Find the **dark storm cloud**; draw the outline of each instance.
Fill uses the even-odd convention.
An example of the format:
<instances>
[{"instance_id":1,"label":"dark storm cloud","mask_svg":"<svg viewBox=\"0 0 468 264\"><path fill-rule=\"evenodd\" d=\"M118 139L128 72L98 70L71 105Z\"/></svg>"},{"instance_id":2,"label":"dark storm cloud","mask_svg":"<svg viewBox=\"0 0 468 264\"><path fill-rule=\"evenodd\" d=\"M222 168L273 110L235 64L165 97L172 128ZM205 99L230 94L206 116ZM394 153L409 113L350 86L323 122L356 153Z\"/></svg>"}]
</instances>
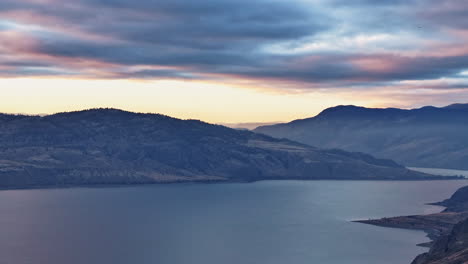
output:
<instances>
[{"instance_id":1,"label":"dark storm cloud","mask_svg":"<svg viewBox=\"0 0 468 264\"><path fill-rule=\"evenodd\" d=\"M419 10L415 13L420 17L424 19L426 23L430 23L445 27L461 29L468 29L468 1L464 0L458 0L438 1L432 0L428 1L426 5L421 5Z\"/></svg>"},{"instance_id":2,"label":"dark storm cloud","mask_svg":"<svg viewBox=\"0 0 468 264\"><path fill-rule=\"evenodd\" d=\"M468 55L464 56L438 57L413 57L391 56L383 54L365 55L367 56L351 55L327 56L316 58L309 62L301 62L302 58L291 61L287 64L279 64L268 67L260 67L237 72L240 77L245 75L257 78L285 80L291 79L300 80L305 82L320 83L332 82L333 83L365 83L370 82L375 85L379 82L397 81L404 80L418 80L435 79L447 76L452 76L458 74L462 68L468 68ZM384 65L388 68L381 70L370 67L361 67L358 62L364 60L371 60L376 66Z\"/></svg>"},{"instance_id":3,"label":"dark storm cloud","mask_svg":"<svg viewBox=\"0 0 468 264\"><path fill-rule=\"evenodd\" d=\"M90 71L98 76L118 76L127 78L151 78L202 79L213 75L239 78L284 80L311 83L339 83L344 87L348 83L376 84L396 81L433 79L456 76L468 67L468 52L461 50L458 39L458 54L448 53L421 55L406 55L406 48L394 48L401 44L416 49L426 41L444 41L445 29L462 29L468 25L464 18L468 4L461 0L435 1L407 1L333 0L314 5L299 1L243 0L204 0L200 1L182 0L83 0L64 3L57 0L29 1L25 0L13 1L8 0L0 2L0 31L9 31L2 38L26 39L28 44L20 49L15 47L14 41L7 41L8 47L0 48L0 56L7 56L9 60L0 61L10 71L17 69L17 75L54 74L78 74L89 75ZM379 34L398 36L403 33L415 37L415 43L382 43L382 50L374 51L376 44L357 44L346 50L316 50L301 52L289 52L289 48L315 42L317 38L326 38L325 47L336 45L358 36L369 39ZM284 44L283 49L272 51L271 45ZM145 70L133 70L137 67L146 66ZM151 69L151 67L166 67L171 69Z\"/></svg>"},{"instance_id":4,"label":"dark storm cloud","mask_svg":"<svg viewBox=\"0 0 468 264\"><path fill-rule=\"evenodd\" d=\"M416 24L422 28L427 27L431 28L443 26L450 28L466 28L468 25L468 21L466 18L468 15L468 1L464 0L446 0L442 1L438 0L381 0L377 1L373 0L353 0L351 1L341 0L326 1L330 5L336 8L343 7L347 7L357 9L360 14L366 16L373 17L376 22L380 21L387 22L389 27L395 23L400 27L405 24L410 25ZM404 27L399 29L406 30ZM396 20L399 19L401 23Z\"/></svg>"},{"instance_id":5,"label":"dark storm cloud","mask_svg":"<svg viewBox=\"0 0 468 264\"><path fill-rule=\"evenodd\" d=\"M47 54L60 57L97 59L107 62L127 65L140 65L189 66L197 66L201 67L231 65L254 65L257 58L251 58L247 55L235 50L223 50L219 51L203 49L202 50L186 49L173 49L164 45L153 45L141 44L136 47L134 43L110 44L62 40L51 42L41 42L37 47L35 52Z\"/></svg>"},{"instance_id":6,"label":"dark storm cloud","mask_svg":"<svg viewBox=\"0 0 468 264\"><path fill-rule=\"evenodd\" d=\"M85 39L73 35L61 36L48 33L36 34L37 42L32 52L60 57L96 59L112 63L131 65L135 64L175 66L193 66L195 71L210 71L209 66L227 68L242 65L254 65L267 55L258 50L260 46L278 41L294 40L311 36L328 28L326 15L308 11L301 6L279 1L251 1L241 0L169 1L165 0L159 1L118 1L84 0L72 5L48 9L32 5L38 14L56 19L63 22L62 26L112 39L108 42ZM17 8L26 3L18 3Z\"/></svg>"},{"instance_id":7,"label":"dark storm cloud","mask_svg":"<svg viewBox=\"0 0 468 264\"><path fill-rule=\"evenodd\" d=\"M122 77L135 78L150 79L155 78L162 77L166 78L171 77L179 79L187 79L191 80L195 79L199 80L204 78L203 77L198 75L194 75L193 73L181 71L173 70L139 70L141 71L129 72L124 72L119 74L118 76L122 78Z\"/></svg>"},{"instance_id":8,"label":"dark storm cloud","mask_svg":"<svg viewBox=\"0 0 468 264\"><path fill-rule=\"evenodd\" d=\"M372 7L379 6L390 6L407 5L412 4L416 2L416 0L381 0L377 1L373 0L354 0L350 1L344 0L331 0L327 2L333 5L337 5L354 6L357 7L368 6Z\"/></svg>"}]
</instances>

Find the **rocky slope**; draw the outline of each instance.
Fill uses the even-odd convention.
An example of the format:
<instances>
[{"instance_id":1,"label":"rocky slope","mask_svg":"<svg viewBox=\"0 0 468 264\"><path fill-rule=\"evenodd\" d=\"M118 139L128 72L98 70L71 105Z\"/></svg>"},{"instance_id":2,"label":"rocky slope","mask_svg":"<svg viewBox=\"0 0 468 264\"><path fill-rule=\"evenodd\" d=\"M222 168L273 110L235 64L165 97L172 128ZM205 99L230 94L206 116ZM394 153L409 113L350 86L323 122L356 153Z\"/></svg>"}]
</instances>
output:
<instances>
[{"instance_id":1,"label":"rocky slope","mask_svg":"<svg viewBox=\"0 0 468 264\"><path fill-rule=\"evenodd\" d=\"M424 107L419 109L405 110L392 108L384 109L375 109L352 106L340 106L327 109L315 117L290 122L290 123L259 127L253 131L279 138L285 138L323 148L337 148L349 151L355 151L368 153L377 157L392 159L406 166L468 170L468 110L468 104L457 104L441 108L431 107Z\"/></svg>"},{"instance_id":2,"label":"rocky slope","mask_svg":"<svg viewBox=\"0 0 468 264\"><path fill-rule=\"evenodd\" d=\"M417 257L411 264L464 264L468 263L468 220L465 220L455 225L449 234L443 236L437 240L435 242L428 253L423 254Z\"/></svg>"},{"instance_id":3,"label":"rocky slope","mask_svg":"<svg viewBox=\"0 0 468 264\"><path fill-rule=\"evenodd\" d=\"M375 159L369 155L339 151L327 151L286 140L281 140L247 131L241 131L194 120L180 120L161 115L132 113L114 109L94 109L85 111L64 113L41 117L36 116L0 115L0 188L19 188L41 186L96 184L121 184L202 181L251 181L267 179L419 179L432 178L428 175L408 170L392 161Z\"/></svg>"}]
</instances>

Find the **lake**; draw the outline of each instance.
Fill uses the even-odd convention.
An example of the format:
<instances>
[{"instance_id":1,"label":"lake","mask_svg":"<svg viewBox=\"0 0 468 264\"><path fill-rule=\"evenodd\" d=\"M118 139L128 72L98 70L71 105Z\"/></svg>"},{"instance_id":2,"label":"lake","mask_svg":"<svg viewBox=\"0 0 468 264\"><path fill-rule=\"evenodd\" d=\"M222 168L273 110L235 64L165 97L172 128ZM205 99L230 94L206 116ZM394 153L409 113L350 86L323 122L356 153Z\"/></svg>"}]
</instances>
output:
<instances>
[{"instance_id":1,"label":"lake","mask_svg":"<svg viewBox=\"0 0 468 264\"><path fill-rule=\"evenodd\" d=\"M264 181L248 184L183 184L124 187L18 190L0 191L0 264L178 264L291 264L409 264L415 256L427 250L415 245L428 240L423 232L378 227L351 222L349 220L437 212L442 208L423 204L447 199L458 187L468 185L467 181Z\"/></svg>"}]
</instances>

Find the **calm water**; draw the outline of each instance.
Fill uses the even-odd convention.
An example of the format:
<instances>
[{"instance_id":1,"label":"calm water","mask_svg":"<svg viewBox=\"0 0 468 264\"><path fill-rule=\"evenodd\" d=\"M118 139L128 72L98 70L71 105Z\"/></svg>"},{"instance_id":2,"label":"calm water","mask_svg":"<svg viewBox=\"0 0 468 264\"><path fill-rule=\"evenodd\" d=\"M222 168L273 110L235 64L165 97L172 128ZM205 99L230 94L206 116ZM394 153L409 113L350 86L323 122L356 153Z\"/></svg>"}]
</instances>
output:
<instances>
[{"instance_id":1,"label":"calm water","mask_svg":"<svg viewBox=\"0 0 468 264\"><path fill-rule=\"evenodd\" d=\"M269 181L249 184L166 185L119 188L81 188L71 189L0 191L0 264L238 264L406 264L425 249L414 245L428 240L422 232L383 228L348 222L354 219L434 212L441 209L423 204L448 198L458 187L468 185L467 181L401 182L336 181Z\"/></svg>"}]
</instances>

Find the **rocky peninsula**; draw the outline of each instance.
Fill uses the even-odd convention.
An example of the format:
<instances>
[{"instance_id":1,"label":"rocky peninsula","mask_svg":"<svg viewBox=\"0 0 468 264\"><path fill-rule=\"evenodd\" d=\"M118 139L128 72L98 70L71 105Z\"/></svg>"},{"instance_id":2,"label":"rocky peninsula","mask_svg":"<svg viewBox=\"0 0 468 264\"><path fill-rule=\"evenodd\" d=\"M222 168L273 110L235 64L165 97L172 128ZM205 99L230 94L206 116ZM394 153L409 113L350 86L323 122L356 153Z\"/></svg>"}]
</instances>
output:
<instances>
[{"instance_id":1,"label":"rocky peninsula","mask_svg":"<svg viewBox=\"0 0 468 264\"><path fill-rule=\"evenodd\" d=\"M361 220L357 222L386 227L422 230L427 233L432 242L420 245L430 247L429 252L419 255L411 264L461 264L468 263L468 185L458 190L448 199L438 203L433 204L447 207L444 211L436 214L405 216L368 220Z\"/></svg>"}]
</instances>

